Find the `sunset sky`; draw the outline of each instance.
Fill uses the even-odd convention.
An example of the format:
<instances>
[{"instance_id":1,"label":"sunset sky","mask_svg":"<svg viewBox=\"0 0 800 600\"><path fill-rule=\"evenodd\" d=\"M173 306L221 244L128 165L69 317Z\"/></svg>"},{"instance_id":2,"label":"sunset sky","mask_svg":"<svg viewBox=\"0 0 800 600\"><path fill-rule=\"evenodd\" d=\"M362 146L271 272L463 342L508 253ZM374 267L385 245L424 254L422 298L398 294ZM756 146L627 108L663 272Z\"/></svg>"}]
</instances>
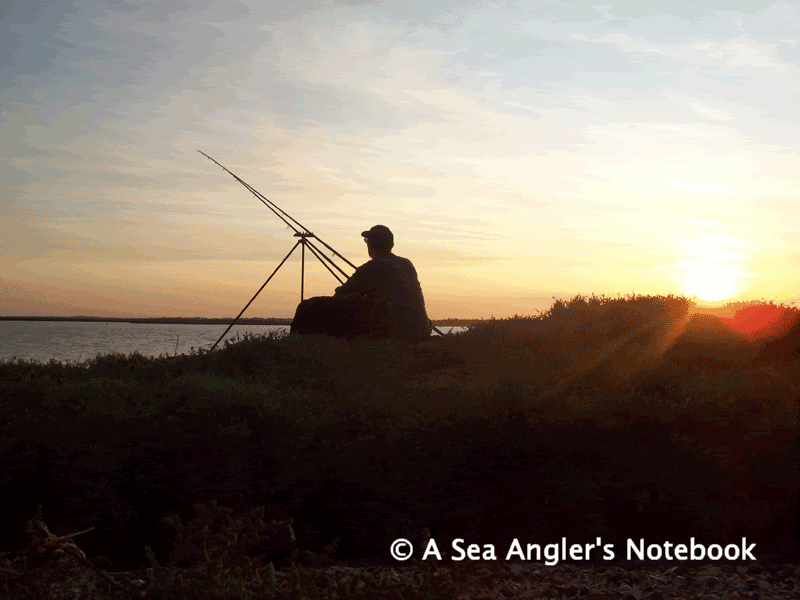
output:
<instances>
[{"instance_id":1,"label":"sunset sky","mask_svg":"<svg viewBox=\"0 0 800 600\"><path fill-rule=\"evenodd\" d=\"M531 313L578 294L693 294L702 300L753 299L800 302L800 4L753 0L675 0L470 2L195 0L191 1L14 0L0 7L0 315L190 316L229 317L237 314L296 242L290 230L229 175L195 150L207 152L357 265L369 260L359 232L380 222L394 230L396 254L409 258L417 267L430 317L489 318ZM291 317L300 298L300 256L295 253L244 316ZM330 295L338 284L315 259L306 262L306 296Z\"/></svg>"}]
</instances>

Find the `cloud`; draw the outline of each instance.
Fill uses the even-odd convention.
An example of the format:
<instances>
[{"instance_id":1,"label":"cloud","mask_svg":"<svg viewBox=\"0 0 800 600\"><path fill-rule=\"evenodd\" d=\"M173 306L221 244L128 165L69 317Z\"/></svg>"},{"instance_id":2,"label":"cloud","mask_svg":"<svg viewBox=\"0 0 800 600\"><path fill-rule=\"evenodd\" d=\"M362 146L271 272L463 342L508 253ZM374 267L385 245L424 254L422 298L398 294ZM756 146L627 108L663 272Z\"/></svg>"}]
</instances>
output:
<instances>
[{"instance_id":1,"label":"cloud","mask_svg":"<svg viewBox=\"0 0 800 600\"><path fill-rule=\"evenodd\" d=\"M735 119L734 117L728 113L699 104L695 103L690 103L693 109L700 115L710 119L727 121Z\"/></svg>"},{"instance_id":2,"label":"cloud","mask_svg":"<svg viewBox=\"0 0 800 600\"><path fill-rule=\"evenodd\" d=\"M701 227L705 227L716 228L722 225L718 222L713 220L705 219L696 219L684 218L679 220L688 223L695 226Z\"/></svg>"},{"instance_id":3,"label":"cloud","mask_svg":"<svg viewBox=\"0 0 800 600\"><path fill-rule=\"evenodd\" d=\"M658 182L661 184L667 185L680 190L694 194L728 196L732 194L727 190L723 184L716 182L707 182L685 181L674 179L669 179Z\"/></svg>"},{"instance_id":4,"label":"cloud","mask_svg":"<svg viewBox=\"0 0 800 600\"><path fill-rule=\"evenodd\" d=\"M685 227L674 215L714 220L720 198L727 199L725 228L756 222L773 203L796 196L796 30L800 29L796 4L723 1L596 5L594 1L517 3L445 1L411 3L404 0L263 2L244 0L231 4L172 0L156 3L39 2L16 3L4 17L0 52L13 58L0 102L1 177L7 202L0 206L0 234L19 260L32 259L43 274L69 263L91 265L98 277L121 263L162 262L161 275L220 256L246 271L248 261L258 262L262 241L283 251L284 229L236 182L194 151L202 148L304 222L359 252L358 224L388 221L432 269L440 256L463 269L459 279L472 269L497 288L543 281L556 288L581 283L571 267L595 269L592 281L610 280L635 247L653 240L651 263L672 256L659 231Z\"/></svg>"}]
</instances>

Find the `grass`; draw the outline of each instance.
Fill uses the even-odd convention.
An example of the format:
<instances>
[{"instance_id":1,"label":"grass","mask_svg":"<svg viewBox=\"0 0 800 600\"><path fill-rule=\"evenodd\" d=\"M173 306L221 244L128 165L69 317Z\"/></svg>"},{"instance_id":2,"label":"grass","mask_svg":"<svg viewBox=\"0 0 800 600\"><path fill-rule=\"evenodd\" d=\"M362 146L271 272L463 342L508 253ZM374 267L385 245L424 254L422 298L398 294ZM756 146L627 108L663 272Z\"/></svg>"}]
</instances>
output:
<instances>
[{"instance_id":1,"label":"grass","mask_svg":"<svg viewBox=\"0 0 800 600\"><path fill-rule=\"evenodd\" d=\"M176 534L159 530L159 520L173 510L189 519L188 506L217 499L251 519L259 506L280 524L294 517L297 540L280 548L239 546L240 568L269 580L265 564L307 564L337 537L339 556L381 558L391 540L429 528L442 538L476 536L481 542L522 536L602 535L614 538L646 532L665 537L682 522L690 535L737 535L741 531L788 548L771 524L793 506L785 497L798 459L790 444L797 438L800 365L797 309L764 303L744 307L734 321L701 314L687 298L670 296L576 297L537 315L485 321L463 333L412 345L393 341L250 335L226 341L218 351L156 357L111 354L74 364L0 361L0 458L10 494L3 494L0 507L6 517L21 523L38 503L53 515L54 526L67 530L97 529L85 535L85 549L110 554L115 565L138 565L155 556L180 556ZM780 315L783 337L755 334L747 311ZM179 587L175 559L169 581L151 582L163 597L187 597L186 575ZM244 580L229 589L219 579L214 597L246 598ZM24 541L21 529L2 549L16 552ZM739 334L730 324L748 321L747 335ZM223 567L196 567L209 576ZM252 561L259 550L269 560Z\"/></svg>"}]
</instances>

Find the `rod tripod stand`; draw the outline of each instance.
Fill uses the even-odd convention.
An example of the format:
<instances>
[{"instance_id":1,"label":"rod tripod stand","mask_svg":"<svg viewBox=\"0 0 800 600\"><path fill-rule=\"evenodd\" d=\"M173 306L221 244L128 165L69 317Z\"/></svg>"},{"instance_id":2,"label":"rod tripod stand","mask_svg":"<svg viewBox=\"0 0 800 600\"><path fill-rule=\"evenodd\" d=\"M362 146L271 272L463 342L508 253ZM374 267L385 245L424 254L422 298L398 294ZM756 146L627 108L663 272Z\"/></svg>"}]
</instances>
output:
<instances>
[{"instance_id":1,"label":"rod tripod stand","mask_svg":"<svg viewBox=\"0 0 800 600\"><path fill-rule=\"evenodd\" d=\"M314 245L310 238L315 239L334 255L354 269L357 267L280 208L218 162L198 149L198 151L227 172L246 188L290 228L294 231L294 237L300 238L269 277L210 349L213 351L219 343L283 265L297 248L301 245L301 303L304 298L305 254L307 247L311 254L319 260L340 284L344 283L339 275L343 276L346 281L350 276L331 258ZM441 336L442 332L431 324L432 328Z\"/></svg>"}]
</instances>

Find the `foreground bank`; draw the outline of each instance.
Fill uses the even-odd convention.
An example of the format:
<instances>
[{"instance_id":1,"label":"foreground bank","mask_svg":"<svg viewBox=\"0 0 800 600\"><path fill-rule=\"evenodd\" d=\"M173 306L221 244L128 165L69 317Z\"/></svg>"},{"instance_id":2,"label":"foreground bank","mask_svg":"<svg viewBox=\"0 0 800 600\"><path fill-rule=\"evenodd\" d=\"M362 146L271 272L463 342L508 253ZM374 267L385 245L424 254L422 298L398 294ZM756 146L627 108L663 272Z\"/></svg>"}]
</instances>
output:
<instances>
[{"instance_id":1,"label":"foreground bank","mask_svg":"<svg viewBox=\"0 0 800 600\"><path fill-rule=\"evenodd\" d=\"M798 459L796 397L793 386L800 369L791 336L756 344L716 324L690 316L690 305L681 298L575 299L540 317L492 321L461 336L431 340L415 346L383 341L248 336L216 352L157 359L111 354L80 365L43 365L17 361L0 365L2 388L2 511L12 532L1 549L15 553L26 545L24 525L42 504L43 522L59 535L94 528L79 539L88 559L101 554L122 569L151 566L145 545L160 564L186 565L198 558L181 550L179 525L199 518L193 506L222 506L241 516L263 507L263 520L277 522L254 546L238 548L242 558L281 567L327 560L365 560L372 564L398 565L389 552L395 539L408 539L417 559L431 537L452 556L452 540L506 549L515 538L523 544L594 544L622 549L630 538L657 545L699 543L724 547L747 538L758 561L790 557L797 551L793 534ZM622 551L610 562L597 552L584 563L624 562ZM214 525L224 540L226 517Z\"/></svg>"}]
</instances>

